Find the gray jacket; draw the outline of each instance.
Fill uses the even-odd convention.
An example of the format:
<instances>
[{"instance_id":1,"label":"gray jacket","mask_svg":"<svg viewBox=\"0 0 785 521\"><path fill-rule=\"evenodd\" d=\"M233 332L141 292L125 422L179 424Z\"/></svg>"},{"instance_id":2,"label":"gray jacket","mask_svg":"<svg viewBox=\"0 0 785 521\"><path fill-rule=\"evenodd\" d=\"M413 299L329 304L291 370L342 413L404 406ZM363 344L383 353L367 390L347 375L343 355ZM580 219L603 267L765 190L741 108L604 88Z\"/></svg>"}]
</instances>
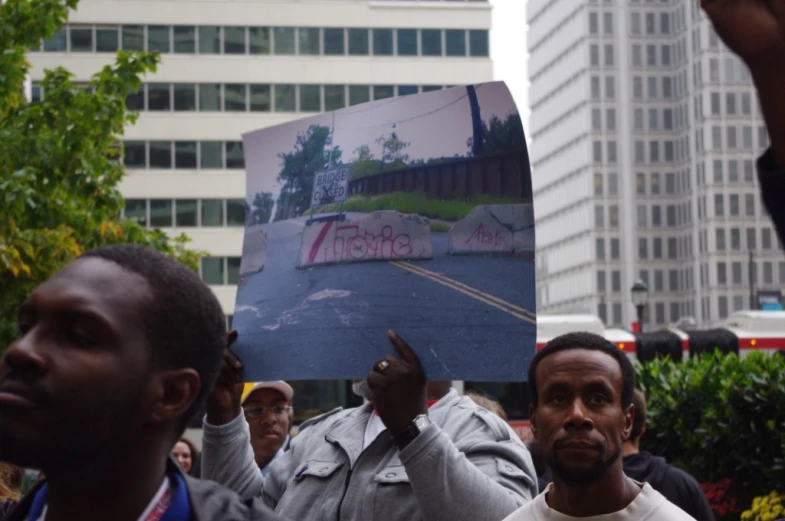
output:
<instances>
[{"instance_id":1,"label":"gray jacket","mask_svg":"<svg viewBox=\"0 0 785 521\"><path fill-rule=\"evenodd\" d=\"M365 427L372 412L372 404L349 410L337 409L304 423L288 450L272 464L270 472L265 481L255 463L247 424L242 416L223 426L204 425L202 476L217 481L246 498L262 495L267 504L282 516L299 521L343 520L374 521L448 520L455 521L500 521L537 494L536 477L528 450L506 423L469 399L460 397L453 390L429 409L429 417L433 423L400 452L384 432L363 451Z\"/></svg>"}]
</instances>

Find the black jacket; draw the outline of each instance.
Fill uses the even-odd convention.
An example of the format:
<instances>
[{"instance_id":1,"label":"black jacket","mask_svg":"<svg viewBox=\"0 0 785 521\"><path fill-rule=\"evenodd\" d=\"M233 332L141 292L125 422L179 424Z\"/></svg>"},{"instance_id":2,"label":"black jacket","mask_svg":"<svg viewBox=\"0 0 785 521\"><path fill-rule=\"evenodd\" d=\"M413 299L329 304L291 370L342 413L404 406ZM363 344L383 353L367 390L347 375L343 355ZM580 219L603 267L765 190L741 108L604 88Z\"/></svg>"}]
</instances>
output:
<instances>
[{"instance_id":1,"label":"black jacket","mask_svg":"<svg viewBox=\"0 0 785 521\"><path fill-rule=\"evenodd\" d=\"M775 162L770 148L758 161L757 165L761 192L763 201L770 216L782 244L785 245L785 204L782 203L785 201L785 170L779 168Z\"/></svg>"},{"instance_id":2,"label":"black jacket","mask_svg":"<svg viewBox=\"0 0 785 521\"><path fill-rule=\"evenodd\" d=\"M715 521L705 494L695 479L690 475L682 470L668 464L664 458L653 455L645 451L641 451L640 453L625 457L623 461L624 474L637 481L649 483L653 488L664 496L672 503L679 507L698 521Z\"/></svg>"},{"instance_id":3,"label":"black jacket","mask_svg":"<svg viewBox=\"0 0 785 521\"><path fill-rule=\"evenodd\" d=\"M176 462L170 458L167 464L167 473L177 472L182 475L187 485L191 509L191 521L285 521L266 506L261 499L243 500L233 492L214 482L194 478L183 474ZM4 521L26 521L34 497L41 485L40 483L24 497Z\"/></svg>"}]
</instances>

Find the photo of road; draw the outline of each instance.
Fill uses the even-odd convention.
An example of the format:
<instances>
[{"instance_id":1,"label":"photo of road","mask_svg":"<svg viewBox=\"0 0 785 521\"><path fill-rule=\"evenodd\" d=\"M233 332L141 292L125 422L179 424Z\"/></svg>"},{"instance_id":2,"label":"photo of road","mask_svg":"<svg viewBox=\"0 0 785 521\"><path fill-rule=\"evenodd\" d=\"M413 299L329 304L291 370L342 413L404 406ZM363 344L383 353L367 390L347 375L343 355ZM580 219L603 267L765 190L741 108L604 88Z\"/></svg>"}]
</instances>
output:
<instances>
[{"instance_id":1,"label":"photo of road","mask_svg":"<svg viewBox=\"0 0 785 521\"><path fill-rule=\"evenodd\" d=\"M393 328L418 352L429 379L517 380L523 375L534 352L536 321L534 285L534 224L528 156L515 107L504 84L488 84L409 97L429 119L441 117L433 107L465 106L461 126L441 120L442 135L438 140L443 153L453 146L457 152L451 156L413 158L400 152L411 147L397 122L392 122L387 143L380 139L381 159L370 145L357 146L365 160L345 162L339 149L346 143L337 127L325 134L307 120L288 129L279 127L276 137L267 138L271 128L244 136L248 174L248 214L233 327L240 333L235 349L246 367L246 379L349 379L365 377L374 361L392 351L385 332ZM466 91L493 95L496 112L478 118L483 104L470 102ZM279 159L275 182L260 172L271 157ZM296 147L290 154L279 151L282 131ZM475 138L486 143L497 140L491 153L473 144ZM337 119L326 114L310 119L322 122ZM318 134L320 146L312 147Z\"/></svg>"}]
</instances>

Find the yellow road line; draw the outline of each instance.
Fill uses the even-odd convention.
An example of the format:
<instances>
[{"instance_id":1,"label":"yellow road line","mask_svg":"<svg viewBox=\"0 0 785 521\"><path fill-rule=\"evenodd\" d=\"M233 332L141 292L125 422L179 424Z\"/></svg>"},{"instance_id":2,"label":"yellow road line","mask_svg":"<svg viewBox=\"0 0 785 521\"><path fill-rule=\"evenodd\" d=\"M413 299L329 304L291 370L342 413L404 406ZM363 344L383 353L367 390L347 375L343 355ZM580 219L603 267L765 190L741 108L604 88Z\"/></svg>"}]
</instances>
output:
<instances>
[{"instance_id":1,"label":"yellow road line","mask_svg":"<svg viewBox=\"0 0 785 521\"><path fill-rule=\"evenodd\" d=\"M466 290L510 308L518 312L531 316L532 318L536 318L536 314L530 311L502 299L484 292L460 282L445 276L425 269L407 262L398 262L398 264L405 265L420 272L425 276L429 278L437 278L448 282L454 285L462 287ZM394 264L398 261L392 263Z\"/></svg>"},{"instance_id":2,"label":"yellow road line","mask_svg":"<svg viewBox=\"0 0 785 521\"><path fill-rule=\"evenodd\" d=\"M430 276L428 271L419 269L408 263L392 261L392 265L428 279L432 281L464 294L474 299L489 305L513 316L523 321L536 325L536 321L532 318L523 314L519 313L510 308L522 309L508 304L501 304L494 301L506 302L495 298L493 300L485 298L482 293L464 284L456 283L449 278L443 277ZM468 290L459 286L465 286Z\"/></svg>"}]
</instances>

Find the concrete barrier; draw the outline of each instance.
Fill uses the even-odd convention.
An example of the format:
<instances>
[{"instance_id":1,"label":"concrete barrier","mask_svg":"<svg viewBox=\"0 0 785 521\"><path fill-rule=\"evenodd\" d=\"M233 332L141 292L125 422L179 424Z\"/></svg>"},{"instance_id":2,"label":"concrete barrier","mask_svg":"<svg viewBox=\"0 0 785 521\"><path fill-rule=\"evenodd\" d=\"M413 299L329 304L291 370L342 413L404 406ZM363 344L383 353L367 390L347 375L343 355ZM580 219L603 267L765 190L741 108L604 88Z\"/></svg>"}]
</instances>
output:
<instances>
[{"instance_id":1,"label":"concrete barrier","mask_svg":"<svg viewBox=\"0 0 785 521\"><path fill-rule=\"evenodd\" d=\"M299 268L327 264L404 259L429 259L433 257L429 220L418 215L401 213L393 211L379 211L341 221L314 222L304 227L298 264Z\"/></svg>"},{"instance_id":2,"label":"concrete barrier","mask_svg":"<svg viewBox=\"0 0 785 521\"><path fill-rule=\"evenodd\" d=\"M240 275L248 275L262 271L266 262L267 233L259 227L255 229L247 230L244 237L242 258L240 268Z\"/></svg>"},{"instance_id":3,"label":"concrete barrier","mask_svg":"<svg viewBox=\"0 0 785 521\"><path fill-rule=\"evenodd\" d=\"M452 225L449 233L448 246L449 253L456 255L462 254L513 253L533 254L535 246L534 219L533 206L529 204L516 204L512 205L492 205L475 207L466 218Z\"/></svg>"}]
</instances>

